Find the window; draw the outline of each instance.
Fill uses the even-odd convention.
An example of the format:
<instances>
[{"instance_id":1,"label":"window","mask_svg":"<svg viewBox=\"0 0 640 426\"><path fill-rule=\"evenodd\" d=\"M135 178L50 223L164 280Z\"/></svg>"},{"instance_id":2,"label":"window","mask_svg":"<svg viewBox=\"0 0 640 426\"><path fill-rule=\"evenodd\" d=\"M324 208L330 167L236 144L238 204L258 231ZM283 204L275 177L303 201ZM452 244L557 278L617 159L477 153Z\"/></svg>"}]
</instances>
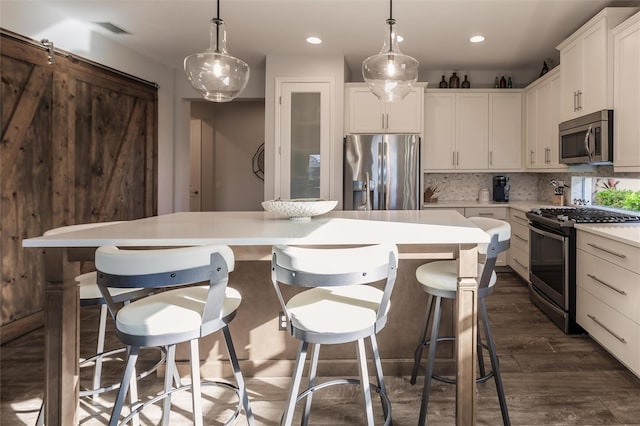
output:
<instances>
[{"instance_id":1,"label":"window","mask_svg":"<svg viewBox=\"0 0 640 426\"><path fill-rule=\"evenodd\" d=\"M640 179L636 178L600 177L572 177L572 198L573 204L580 205L591 205L605 207L620 210L640 212Z\"/></svg>"}]
</instances>

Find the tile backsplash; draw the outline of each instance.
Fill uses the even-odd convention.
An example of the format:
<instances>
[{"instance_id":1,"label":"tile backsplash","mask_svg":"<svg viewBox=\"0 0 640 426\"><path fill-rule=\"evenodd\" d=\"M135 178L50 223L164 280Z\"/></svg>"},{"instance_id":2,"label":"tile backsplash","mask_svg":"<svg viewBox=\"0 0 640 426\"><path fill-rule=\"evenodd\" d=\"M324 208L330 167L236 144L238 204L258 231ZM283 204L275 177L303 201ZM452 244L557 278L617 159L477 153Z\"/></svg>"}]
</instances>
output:
<instances>
[{"instance_id":1,"label":"tile backsplash","mask_svg":"<svg viewBox=\"0 0 640 426\"><path fill-rule=\"evenodd\" d=\"M478 193L480 189L487 188L492 192L492 182L493 176L500 175L508 176L511 187L509 197L511 201L518 201L537 200L551 203L553 199L553 187L550 182L552 178L564 181L566 185L571 185L571 178L575 176L588 176L640 178L640 173L614 173L612 166L582 167L578 167L563 173L424 173L424 187L437 185L438 190L437 199L444 201L473 201L478 199ZM571 190L567 190L564 202L571 204Z\"/></svg>"},{"instance_id":2,"label":"tile backsplash","mask_svg":"<svg viewBox=\"0 0 640 426\"><path fill-rule=\"evenodd\" d=\"M438 199L444 201L454 200L467 201L477 200L479 190L486 187L491 193L493 176L502 175L509 177L510 187L510 200L538 200L538 178L536 174L530 173L445 173L440 174L436 173L424 173L424 187L437 185L438 191Z\"/></svg>"}]
</instances>

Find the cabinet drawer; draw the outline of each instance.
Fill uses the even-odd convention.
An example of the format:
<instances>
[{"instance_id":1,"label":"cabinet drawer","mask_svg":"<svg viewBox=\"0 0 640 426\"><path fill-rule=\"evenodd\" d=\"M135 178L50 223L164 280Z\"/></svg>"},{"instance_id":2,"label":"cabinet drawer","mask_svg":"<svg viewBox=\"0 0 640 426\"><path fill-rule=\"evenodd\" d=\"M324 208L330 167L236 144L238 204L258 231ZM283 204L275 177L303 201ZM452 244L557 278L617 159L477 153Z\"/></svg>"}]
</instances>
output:
<instances>
[{"instance_id":1,"label":"cabinet drawer","mask_svg":"<svg viewBox=\"0 0 640 426\"><path fill-rule=\"evenodd\" d=\"M596 235L580 230L577 234L577 248L583 250L633 272L640 274L640 249L617 241Z\"/></svg>"},{"instance_id":2,"label":"cabinet drawer","mask_svg":"<svg viewBox=\"0 0 640 426\"><path fill-rule=\"evenodd\" d=\"M509 220L512 225L512 227L516 224L520 225L526 228L528 228L529 221L526 217L525 213L518 210L512 209L510 209L509 216Z\"/></svg>"},{"instance_id":3,"label":"cabinet drawer","mask_svg":"<svg viewBox=\"0 0 640 426\"><path fill-rule=\"evenodd\" d=\"M517 247L512 246L509 250L509 266L517 273L529 283L529 256L528 251L524 251L517 248Z\"/></svg>"},{"instance_id":4,"label":"cabinet drawer","mask_svg":"<svg viewBox=\"0 0 640 426\"><path fill-rule=\"evenodd\" d=\"M511 223L511 239L510 244L512 248L516 247L525 252L529 254L529 229L523 226L518 223Z\"/></svg>"},{"instance_id":5,"label":"cabinet drawer","mask_svg":"<svg viewBox=\"0 0 640 426\"><path fill-rule=\"evenodd\" d=\"M590 335L619 360L637 374L640 374L640 326L599 300L582 287L577 287L576 320Z\"/></svg>"},{"instance_id":6,"label":"cabinet drawer","mask_svg":"<svg viewBox=\"0 0 640 426\"><path fill-rule=\"evenodd\" d=\"M507 220L507 207L473 207L471 208L465 208L465 217L486 217L503 220Z\"/></svg>"},{"instance_id":7,"label":"cabinet drawer","mask_svg":"<svg viewBox=\"0 0 640 426\"><path fill-rule=\"evenodd\" d=\"M599 299L635 322L640 324L640 275L634 273L615 265L580 249L577 252L577 285L582 287Z\"/></svg>"}]
</instances>

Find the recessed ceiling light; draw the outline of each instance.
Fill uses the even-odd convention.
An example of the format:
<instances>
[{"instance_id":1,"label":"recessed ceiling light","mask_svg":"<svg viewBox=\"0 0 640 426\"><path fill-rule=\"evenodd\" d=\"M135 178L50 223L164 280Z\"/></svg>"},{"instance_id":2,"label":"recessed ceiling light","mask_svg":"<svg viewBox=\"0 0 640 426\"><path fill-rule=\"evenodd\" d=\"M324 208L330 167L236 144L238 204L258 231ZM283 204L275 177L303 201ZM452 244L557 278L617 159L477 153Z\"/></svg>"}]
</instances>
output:
<instances>
[{"instance_id":1,"label":"recessed ceiling light","mask_svg":"<svg viewBox=\"0 0 640 426\"><path fill-rule=\"evenodd\" d=\"M477 36L473 36L468 40L473 43L479 43L484 41L485 39L485 37L481 35L475 35Z\"/></svg>"},{"instance_id":2,"label":"recessed ceiling light","mask_svg":"<svg viewBox=\"0 0 640 426\"><path fill-rule=\"evenodd\" d=\"M319 37L311 36L309 37L307 37L306 40L309 44L321 44L322 42L322 41Z\"/></svg>"}]
</instances>

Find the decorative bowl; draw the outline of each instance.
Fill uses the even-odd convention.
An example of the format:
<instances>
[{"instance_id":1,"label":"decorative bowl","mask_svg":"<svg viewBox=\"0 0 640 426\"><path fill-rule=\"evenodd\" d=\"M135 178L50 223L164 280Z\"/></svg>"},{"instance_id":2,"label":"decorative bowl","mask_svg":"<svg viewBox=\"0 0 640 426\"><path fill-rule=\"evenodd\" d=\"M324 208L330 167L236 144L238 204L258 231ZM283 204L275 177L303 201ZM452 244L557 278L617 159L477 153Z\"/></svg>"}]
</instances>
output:
<instances>
[{"instance_id":1,"label":"decorative bowl","mask_svg":"<svg viewBox=\"0 0 640 426\"><path fill-rule=\"evenodd\" d=\"M288 217L292 220L303 221L308 221L311 217L323 214L332 210L337 204L337 200L333 200L310 198L284 200L280 199L265 201L261 203L265 211L272 212Z\"/></svg>"}]
</instances>

